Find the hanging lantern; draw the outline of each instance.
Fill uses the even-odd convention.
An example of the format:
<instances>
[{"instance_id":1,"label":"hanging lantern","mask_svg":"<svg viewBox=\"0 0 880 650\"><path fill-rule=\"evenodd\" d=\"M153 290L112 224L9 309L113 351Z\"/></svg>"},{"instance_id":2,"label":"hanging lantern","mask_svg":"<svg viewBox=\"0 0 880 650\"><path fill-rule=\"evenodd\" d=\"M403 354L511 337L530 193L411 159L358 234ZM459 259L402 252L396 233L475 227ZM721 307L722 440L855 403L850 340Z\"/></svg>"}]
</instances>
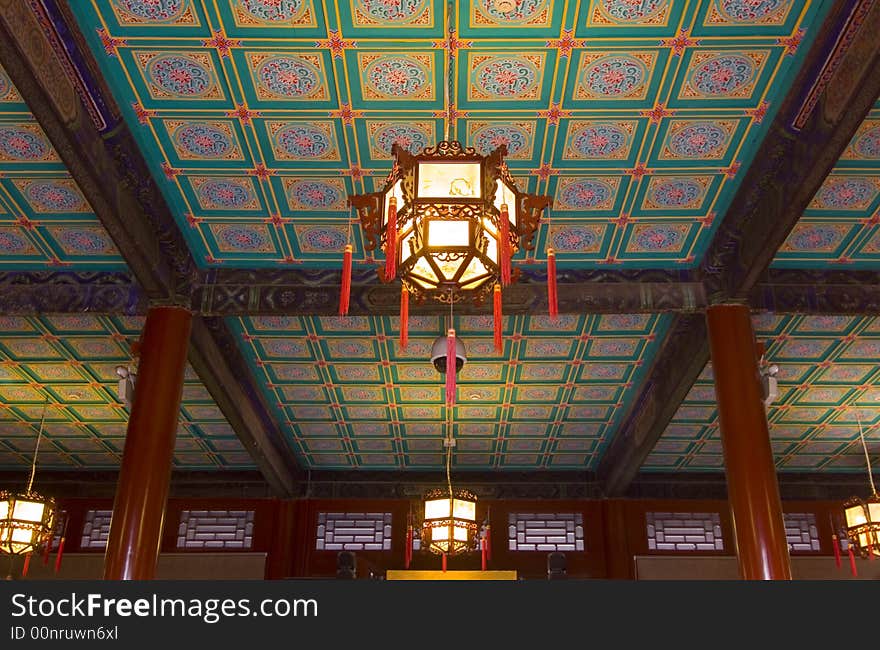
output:
<instances>
[{"instance_id":1,"label":"hanging lantern","mask_svg":"<svg viewBox=\"0 0 880 650\"><path fill-rule=\"evenodd\" d=\"M519 191L502 159L507 152L504 144L487 156L482 156L458 142L445 140L415 156L396 144L392 146L394 166L381 191L350 197L351 203L358 211L367 250L375 250L380 244L388 257L380 275L385 283L399 277L407 291L419 302L429 299L444 302L468 300L479 305L491 296L494 285L517 275L508 271L510 258L522 249L530 251L542 210L550 204L550 197L526 194Z\"/></svg>"},{"instance_id":2,"label":"hanging lantern","mask_svg":"<svg viewBox=\"0 0 880 650\"><path fill-rule=\"evenodd\" d=\"M476 518L476 496L468 490L457 488L451 491L445 487L427 492L424 497L424 516L421 535L421 548L437 554L453 555L477 550L477 538L479 527Z\"/></svg>"},{"instance_id":3,"label":"hanging lantern","mask_svg":"<svg viewBox=\"0 0 880 650\"><path fill-rule=\"evenodd\" d=\"M37 552L50 543L55 526L56 508L54 499L45 497L33 491L16 493L5 491L0 493L0 552L12 555L21 555Z\"/></svg>"},{"instance_id":4,"label":"hanging lantern","mask_svg":"<svg viewBox=\"0 0 880 650\"><path fill-rule=\"evenodd\" d=\"M880 497L876 493L865 501L855 496L844 503L844 510L847 534L851 545L855 547L855 552L864 557L880 557Z\"/></svg>"}]
</instances>

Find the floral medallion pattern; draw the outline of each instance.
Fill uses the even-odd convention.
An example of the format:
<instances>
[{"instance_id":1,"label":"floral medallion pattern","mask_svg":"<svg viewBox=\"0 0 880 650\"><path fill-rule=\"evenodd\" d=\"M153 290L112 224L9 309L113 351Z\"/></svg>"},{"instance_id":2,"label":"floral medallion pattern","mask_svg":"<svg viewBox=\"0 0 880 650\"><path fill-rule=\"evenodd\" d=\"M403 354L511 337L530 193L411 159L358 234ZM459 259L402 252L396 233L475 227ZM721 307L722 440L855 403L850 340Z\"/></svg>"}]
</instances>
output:
<instances>
[{"instance_id":1,"label":"floral medallion pattern","mask_svg":"<svg viewBox=\"0 0 880 650\"><path fill-rule=\"evenodd\" d=\"M731 22L742 23L758 23L767 22L768 18L773 18L778 14L789 7L791 0L713 0L716 7L721 14Z\"/></svg>"},{"instance_id":2,"label":"floral medallion pattern","mask_svg":"<svg viewBox=\"0 0 880 650\"><path fill-rule=\"evenodd\" d=\"M295 23L308 7L308 3L303 0L239 0L239 7L259 23Z\"/></svg>"},{"instance_id":3,"label":"floral medallion pattern","mask_svg":"<svg viewBox=\"0 0 880 650\"><path fill-rule=\"evenodd\" d=\"M325 99L323 79L320 67L320 58L316 56L298 55L271 56L267 55L251 55L251 61L255 64L254 72L258 87L258 96L262 99L279 98L301 100Z\"/></svg>"},{"instance_id":4,"label":"floral medallion pattern","mask_svg":"<svg viewBox=\"0 0 880 650\"><path fill-rule=\"evenodd\" d=\"M288 202L291 209L324 211L331 210L346 210L346 195L341 181L305 180L297 180L291 179L287 188Z\"/></svg>"},{"instance_id":5,"label":"floral medallion pattern","mask_svg":"<svg viewBox=\"0 0 880 650\"><path fill-rule=\"evenodd\" d=\"M429 145L429 138L427 133L419 128L403 124L390 124L377 130L373 136L376 148L386 156L390 158L392 146L396 144L411 153L419 153Z\"/></svg>"},{"instance_id":6,"label":"floral medallion pattern","mask_svg":"<svg viewBox=\"0 0 880 650\"><path fill-rule=\"evenodd\" d=\"M63 213L88 211L88 207L81 193L72 180L31 180L16 184L22 192L33 210L42 213Z\"/></svg>"},{"instance_id":7,"label":"floral medallion pattern","mask_svg":"<svg viewBox=\"0 0 880 650\"><path fill-rule=\"evenodd\" d=\"M592 98L597 99L630 98L639 96L643 93L649 70L644 60L630 55L590 55L584 56L582 64L584 68L580 76L579 93L578 98L588 99Z\"/></svg>"},{"instance_id":8,"label":"floral medallion pattern","mask_svg":"<svg viewBox=\"0 0 880 650\"><path fill-rule=\"evenodd\" d=\"M475 0L472 4L472 10L474 22L479 25L545 25L548 20L550 0L518 0L506 3L499 3L494 0Z\"/></svg>"},{"instance_id":9,"label":"floral medallion pattern","mask_svg":"<svg viewBox=\"0 0 880 650\"><path fill-rule=\"evenodd\" d=\"M35 162L43 161L55 158L55 153L39 126L30 124L0 124L0 161L12 161Z\"/></svg>"},{"instance_id":10,"label":"floral medallion pattern","mask_svg":"<svg viewBox=\"0 0 880 650\"><path fill-rule=\"evenodd\" d=\"M842 228L838 226L804 223L798 223L782 247L780 251L803 252L829 252L837 249L845 232L849 227Z\"/></svg>"},{"instance_id":11,"label":"floral medallion pattern","mask_svg":"<svg viewBox=\"0 0 880 650\"><path fill-rule=\"evenodd\" d=\"M663 252L680 250L683 246L690 226L681 224L666 225L654 224L636 224L627 247L627 252Z\"/></svg>"},{"instance_id":12,"label":"floral medallion pattern","mask_svg":"<svg viewBox=\"0 0 880 650\"><path fill-rule=\"evenodd\" d=\"M601 0L597 5L598 9L614 22L628 23L651 24L656 16L668 8L669 0Z\"/></svg>"},{"instance_id":13,"label":"floral medallion pattern","mask_svg":"<svg viewBox=\"0 0 880 650\"><path fill-rule=\"evenodd\" d=\"M250 181L244 179L226 178L190 177L191 182L195 190L200 206L205 209L224 210L247 209L254 209L259 207L259 203L255 195Z\"/></svg>"},{"instance_id":14,"label":"floral medallion pattern","mask_svg":"<svg viewBox=\"0 0 880 650\"><path fill-rule=\"evenodd\" d=\"M353 3L354 9L354 23L359 26L392 25L423 23L429 18L429 11L430 4L429 0L359 0Z\"/></svg>"},{"instance_id":15,"label":"floral medallion pattern","mask_svg":"<svg viewBox=\"0 0 880 650\"><path fill-rule=\"evenodd\" d=\"M423 99L432 97L432 70L430 57L414 55L364 55L359 58L364 65L362 81L364 96L368 99L383 99L396 98Z\"/></svg>"},{"instance_id":16,"label":"floral medallion pattern","mask_svg":"<svg viewBox=\"0 0 880 650\"><path fill-rule=\"evenodd\" d=\"M172 130L171 136L178 154L182 159L224 159L241 158L240 152L235 144L231 128L228 124L204 122L170 122L165 125Z\"/></svg>"},{"instance_id":17,"label":"floral medallion pattern","mask_svg":"<svg viewBox=\"0 0 880 650\"><path fill-rule=\"evenodd\" d=\"M472 67L471 78L468 92L470 99L501 100L522 99L535 99L540 96L541 84L541 70L545 60L545 55L522 55L518 57L501 55L475 55L469 59Z\"/></svg>"},{"instance_id":18,"label":"floral medallion pattern","mask_svg":"<svg viewBox=\"0 0 880 650\"><path fill-rule=\"evenodd\" d=\"M714 122L703 121L695 122L673 123L670 127L664 151L662 158L687 159L714 159L723 156L731 137L733 126L732 122Z\"/></svg>"},{"instance_id":19,"label":"floral medallion pattern","mask_svg":"<svg viewBox=\"0 0 880 650\"><path fill-rule=\"evenodd\" d=\"M624 159L629 155L630 145L632 137L633 123L627 123L621 124L572 122L569 126L568 146L565 151L565 159Z\"/></svg>"},{"instance_id":20,"label":"floral medallion pattern","mask_svg":"<svg viewBox=\"0 0 880 650\"><path fill-rule=\"evenodd\" d=\"M553 248L559 253L597 253L601 244L604 226L592 225L553 225L550 231L549 239Z\"/></svg>"},{"instance_id":21,"label":"floral medallion pattern","mask_svg":"<svg viewBox=\"0 0 880 650\"><path fill-rule=\"evenodd\" d=\"M470 141L476 150L483 155L489 154L502 145L506 146L508 159L516 159L530 152L531 146L531 134L526 125L521 126L509 125L486 125L470 134Z\"/></svg>"},{"instance_id":22,"label":"floral medallion pattern","mask_svg":"<svg viewBox=\"0 0 880 650\"><path fill-rule=\"evenodd\" d=\"M309 253L337 253L342 251L347 242L347 230L341 226L302 226L298 225L294 228L301 251Z\"/></svg>"},{"instance_id":23,"label":"floral medallion pattern","mask_svg":"<svg viewBox=\"0 0 880 650\"><path fill-rule=\"evenodd\" d=\"M190 0L112 0L114 11L122 24L190 24L194 22Z\"/></svg>"},{"instance_id":24,"label":"floral medallion pattern","mask_svg":"<svg viewBox=\"0 0 880 650\"><path fill-rule=\"evenodd\" d=\"M701 183L696 180L684 178L658 179L654 178L650 184L644 204L646 209L669 208L686 209L699 207L705 192L705 182Z\"/></svg>"},{"instance_id":25,"label":"floral medallion pattern","mask_svg":"<svg viewBox=\"0 0 880 650\"><path fill-rule=\"evenodd\" d=\"M328 122L321 122L317 121L312 123L300 122L293 123L287 122L269 122L267 126L272 136L273 142L273 153L278 160L340 160L332 125Z\"/></svg>"},{"instance_id":26,"label":"floral medallion pattern","mask_svg":"<svg viewBox=\"0 0 880 650\"><path fill-rule=\"evenodd\" d=\"M754 89L759 72L768 56L768 51L746 51L739 53L707 51L709 52L696 52L691 59L687 79L681 91L681 97L689 99L693 98L746 99L750 98Z\"/></svg>"},{"instance_id":27,"label":"floral medallion pattern","mask_svg":"<svg viewBox=\"0 0 880 650\"><path fill-rule=\"evenodd\" d=\"M222 95L209 56L196 53L191 53L186 55L170 53L166 54L151 52L137 54L144 66L147 76L151 83L151 93L155 98L166 99L180 99L189 98L214 99Z\"/></svg>"},{"instance_id":28,"label":"floral medallion pattern","mask_svg":"<svg viewBox=\"0 0 880 650\"><path fill-rule=\"evenodd\" d=\"M808 207L812 209L839 210L862 210L867 208L874 200L880 190L880 182L876 178L852 176L832 176L828 177Z\"/></svg>"},{"instance_id":29,"label":"floral medallion pattern","mask_svg":"<svg viewBox=\"0 0 880 650\"><path fill-rule=\"evenodd\" d=\"M556 209L587 210L608 209L612 207L615 190L609 183L597 180L587 179L560 179L557 194Z\"/></svg>"},{"instance_id":30,"label":"floral medallion pattern","mask_svg":"<svg viewBox=\"0 0 880 650\"><path fill-rule=\"evenodd\" d=\"M853 143L852 148L857 157L873 160L880 159L880 123L860 133Z\"/></svg>"},{"instance_id":31,"label":"floral medallion pattern","mask_svg":"<svg viewBox=\"0 0 880 650\"><path fill-rule=\"evenodd\" d=\"M23 255L35 253L36 251L32 243L13 228L0 228L0 254L5 255Z\"/></svg>"},{"instance_id":32,"label":"floral medallion pattern","mask_svg":"<svg viewBox=\"0 0 880 650\"><path fill-rule=\"evenodd\" d=\"M76 228L64 227L50 227L49 231L67 254L76 255L108 255L117 254L116 248L105 231L100 227L80 227Z\"/></svg>"},{"instance_id":33,"label":"floral medallion pattern","mask_svg":"<svg viewBox=\"0 0 880 650\"><path fill-rule=\"evenodd\" d=\"M224 252L239 253L273 252L275 248L266 226L256 226L232 224L211 224L210 228L220 250Z\"/></svg>"}]
</instances>

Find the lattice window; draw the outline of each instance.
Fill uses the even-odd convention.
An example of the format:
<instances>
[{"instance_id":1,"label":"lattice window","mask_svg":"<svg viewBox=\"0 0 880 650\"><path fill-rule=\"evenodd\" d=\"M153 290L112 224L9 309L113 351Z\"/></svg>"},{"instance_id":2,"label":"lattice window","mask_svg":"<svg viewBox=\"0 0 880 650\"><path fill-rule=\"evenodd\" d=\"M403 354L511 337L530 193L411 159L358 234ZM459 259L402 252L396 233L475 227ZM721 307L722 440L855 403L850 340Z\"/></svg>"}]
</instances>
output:
<instances>
[{"instance_id":1,"label":"lattice window","mask_svg":"<svg viewBox=\"0 0 880 650\"><path fill-rule=\"evenodd\" d=\"M177 542L177 548L194 549L247 549L252 548L255 512L251 510L181 510Z\"/></svg>"},{"instance_id":2,"label":"lattice window","mask_svg":"<svg viewBox=\"0 0 880 650\"><path fill-rule=\"evenodd\" d=\"M89 510L86 514L82 534L80 548L85 549L105 549L109 535L112 510Z\"/></svg>"},{"instance_id":3,"label":"lattice window","mask_svg":"<svg viewBox=\"0 0 880 650\"><path fill-rule=\"evenodd\" d=\"M724 547L720 524L720 517L718 513L688 513L650 512L646 514L648 545L650 550L671 551L722 551Z\"/></svg>"},{"instance_id":4,"label":"lattice window","mask_svg":"<svg viewBox=\"0 0 880 650\"><path fill-rule=\"evenodd\" d=\"M510 551L584 551L583 517L581 513L509 513L508 536Z\"/></svg>"},{"instance_id":5,"label":"lattice window","mask_svg":"<svg viewBox=\"0 0 880 650\"><path fill-rule=\"evenodd\" d=\"M323 512L318 515L316 550L369 550L386 551L391 549L391 513L345 513Z\"/></svg>"},{"instance_id":6,"label":"lattice window","mask_svg":"<svg viewBox=\"0 0 880 650\"><path fill-rule=\"evenodd\" d=\"M820 544L815 515L814 513L784 513L785 532L790 551L812 552L816 552L820 551Z\"/></svg>"}]
</instances>

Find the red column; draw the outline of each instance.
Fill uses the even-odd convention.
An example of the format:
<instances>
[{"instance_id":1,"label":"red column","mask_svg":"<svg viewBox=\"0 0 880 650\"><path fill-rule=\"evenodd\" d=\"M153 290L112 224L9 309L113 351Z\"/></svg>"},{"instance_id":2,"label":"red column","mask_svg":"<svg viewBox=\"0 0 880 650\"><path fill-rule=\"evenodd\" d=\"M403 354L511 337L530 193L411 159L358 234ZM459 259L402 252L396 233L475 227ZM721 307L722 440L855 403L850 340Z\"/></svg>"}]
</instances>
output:
<instances>
[{"instance_id":1,"label":"red column","mask_svg":"<svg viewBox=\"0 0 880 650\"><path fill-rule=\"evenodd\" d=\"M192 319L192 313L180 307L154 307L149 310L140 345L140 356L133 403L128 425L105 558L104 578L108 580L146 580L154 578L161 543L163 522L169 488L172 462Z\"/></svg>"},{"instance_id":2,"label":"red column","mask_svg":"<svg viewBox=\"0 0 880 650\"><path fill-rule=\"evenodd\" d=\"M761 388L754 335L748 306L736 304L711 306L707 311L707 320L729 499L741 574L744 579L791 580L791 571L778 486Z\"/></svg>"}]
</instances>

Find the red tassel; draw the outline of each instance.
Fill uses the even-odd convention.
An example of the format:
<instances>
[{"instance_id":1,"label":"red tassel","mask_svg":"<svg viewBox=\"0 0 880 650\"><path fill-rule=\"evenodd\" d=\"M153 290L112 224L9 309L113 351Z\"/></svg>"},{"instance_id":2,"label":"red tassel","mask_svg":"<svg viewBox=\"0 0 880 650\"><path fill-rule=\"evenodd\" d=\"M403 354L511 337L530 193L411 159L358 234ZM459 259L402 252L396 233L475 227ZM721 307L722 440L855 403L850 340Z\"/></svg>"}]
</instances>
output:
<instances>
[{"instance_id":1,"label":"red tassel","mask_svg":"<svg viewBox=\"0 0 880 650\"><path fill-rule=\"evenodd\" d=\"M349 308L352 274L352 245L349 244L345 246L344 253L341 290L340 294L339 311L339 316L344 316L348 314Z\"/></svg>"},{"instance_id":2,"label":"red tassel","mask_svg":"<svg viewBox=\"0 0 880 650\"><path fill-rule=\"evenodd\" d=\"M836 534L832 534L832 541L834 549L835 563L837 568L840 569L841 567L841 559L838 538Z\"/></svg>"},{"instance_id":3,"label":"red tassel","mask_svg":"<svg viewBox=\"0 0 880 650\"><path fill-rule=\"evenodd\" d=\"M853 576L856 577L858 576L853 548L852 543L850 543L848 550L851 571Z\"/></svg>"},{"instance_id":4,"label":"red tassel","mask_svg":"<svg viewBox=\"0 0 880 650\"><path fill-rule=\"evenodd\" d=\"M452 407L455 403L456 381L456 349L455 330L449 327L447 335L446 381L446 403L447 407Z\"/></svg>"},{"instance_id":5,"label":"red tassel","mask_svg":"<svg viewBox=\"0 0 880 650\"><path fill-rule=\"evenodd\" d=\"M405 555L405 568L409 569L411 562L412 557L413 537L413 528L411 524L407 528L406 542Z\"/></svg>"},{"instance_id":6,"label":"red tassel","mask_svg":"<svg viewBox=\"0 0 880 650\"><path fill-rule=\"evenodd\" d=\"M447 555L446 553L442 553L442 571L445 572L447 571Z\"/></svg>"},{"instance_id":7,"label":"red tassel","mask_svg":"<svg viewBox=\"0 0 880 650\"><path fill-rule=\"evenodd\" d=\"M401 349L405 350L408 343L408 292L405 286L401 288L400 310L400 329L399 340Z\"/></svg>"},{"instance_id":8,"label":"red tassel","mask_svg":"<svg viewBox=\"0 0 880 650\"><path fill-rule=\"evenodd\" d=\"M486 546L486 552L487 560L491 562L491 526L487 522L485 538Z\"/></svg>"},{"instance_id":9,"label":"red tassel","mask_svg":"<svg viewBox=\"0 0 880 650\"><path fill-rule=\"evenodd\" d=\"M31 554L29 553L24 556L22 569L21 574L22 577L26 577L28 573L31 556Z\"/></svg>"},{"instance_id":10,"label":"red tassel","mask_svg":"<svg viewBox=\"0 0 880 650\"><path fill-rule=\"evenodd\" d=\"M503 351L502 324L502 298L500 285L496 283L493 290L493 308L494 330L494 343L495 351L499 353Z\"/></svg>"},{"instance_id":11,"label":"red tassel","mask_svg":"<svg viewBox=\"0 0 880 650\"><path fill-rule=\"evenodd\" d=\"M512 254L510 242L510 229L508 208L506 204L502 204L500 211L500 229L499 233L500 247L499 252L501 276L501 282L503 286L509 286L511 282L511 260Z\"/></svg>"},{"instance_id":12,"label":"red tassel","mask_svg":"<svg viewBox=\"0 0 880 650\"><path fill-rule=\"evenodd\" d=\"M558 314L557 280L556 277L556 268L555 251L551 248L547 248L547 255L548 283L548 308L550 317L554 322L557 318Z\"/></svg>"},{"instance_id":13,"label":"red tassel","mask_svg":"<svg viewBox=\"0 0 880 650\"><path fill-rule=\"evenodd\" d=\"M481 570L486 572L487 568L486 540L485 537L481 539Z\"/></svg>"},{"instance_id":14,"label":"red tassel","mask_svg":"<svg viewBox=\"0 0 880 650\"><path fill-rule=\"evenodd\" d=\"M57 551L54 570L56 574L60 571L63 553L65 542L65 536L60 539L58 550Z\"/></svg>"},{"instance_id":15,"label":"red tassel","mask_svg":"<svg viewBox=\"0 0 880 650\"><path fill-rule=\"evenodd\" d=\"M387 218L386 241L386 248L385 252L386 256L385 277L385 281L389 282L396 277L397 237L397 219L396 198L392 196L389 200L389 205Z\"/></svg>"}]
</instances>

